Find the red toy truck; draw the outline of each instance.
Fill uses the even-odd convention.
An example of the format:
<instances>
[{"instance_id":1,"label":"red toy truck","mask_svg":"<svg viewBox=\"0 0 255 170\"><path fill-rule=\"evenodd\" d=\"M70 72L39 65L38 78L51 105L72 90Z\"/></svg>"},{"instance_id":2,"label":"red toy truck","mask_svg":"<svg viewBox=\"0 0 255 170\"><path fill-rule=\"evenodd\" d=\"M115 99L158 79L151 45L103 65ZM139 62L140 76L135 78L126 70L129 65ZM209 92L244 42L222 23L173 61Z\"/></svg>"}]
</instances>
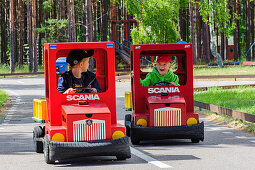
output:
<instances>
[{"instance_id":1,"label":"red toy truck","mask_svg":"<svg viewBox=\"0 0 255 170\"><path fill-rule=\"evenodd\" d=\"M125 124L127 131L127 135L131 137L132 144L139 144L140 140L163 139L168 139L172 138L179 139L190 139L194 144L204 140L204 122L199 123L199 119L198 114L194 113L193 82L193 67L192 44L154 44L152 45L131 45L131 72L132 74L131 79L132 101L132 115L128 114L125 117ZM155 86L145 87L140 84L140 79L144 79L146 76L148 68L144 67L147 60L155 61L156 56L160 56L165 55L171 56L172 60L177 61L171 65L176 65L176 69L174 72L179 78L179 82L180 86L169 86L166 81L160 83Z\"/></svg>"},{"instance_id":2,"label":"red toy truck","mask_svg":"<svg viewBox=\"0 0 255 170\"><path fill-rule=\"evenodd\" d=\"M45 81L46 115L46 126L35 126L33 133L33 137L36 149L36 152L44 152L45 159L46 163L53 163L57 160L79 157L90 156L116 156L118 160L123 160L130 157L129 141L126 133L125 126L118 124L116 117L116 101L115 78L115 61L114 44L110 42L102 42L98 43L50 43L44 45ZM86 93L62 94L57 91L57 82L58 76L56 73L56 60L60 57L67 57L67 56L71 49L82 49L86 50L90 49L94 49L94 57L96 61L96 77L103 91L102 93Z\"/></svg>"}]
</instances>

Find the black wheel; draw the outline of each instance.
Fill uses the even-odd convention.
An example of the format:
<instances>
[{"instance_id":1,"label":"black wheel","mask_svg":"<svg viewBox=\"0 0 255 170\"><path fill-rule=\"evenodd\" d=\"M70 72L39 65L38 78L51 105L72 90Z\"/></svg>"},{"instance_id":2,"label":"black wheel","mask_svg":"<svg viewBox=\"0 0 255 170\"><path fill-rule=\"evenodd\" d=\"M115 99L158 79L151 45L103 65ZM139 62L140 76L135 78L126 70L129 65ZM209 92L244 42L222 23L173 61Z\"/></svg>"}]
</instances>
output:
<instances>
[{"instance_id":1,"label":"black wheel","mask_svg":"<svg viewBox=\"0 0 255 170\"><path fill-rule=\"evenodd\" d=\"M125 122L126 132L126 136L130 137L130 130L131 118L131 114L126 114L125 117Z\"/></svg>"},{"instance_id":2,"label":"black wheel","mask_svg":"<svg viewBox=\"0 0 255 170\"><path fill-rule=\"evenodd\" d=\"M199 143L200 140L198 139L191 139L192 143Z\"/></svg>"},{"instance_id":3,"label":"black wheel","mask_svg":"<svg viewBox=\"0 0 255 170\"><path fill-rule=\"evenodd\" d=\"M36 126L35 128L34 126L33 135L33 139L35 147L35 151L38 153L43 153L43 142L41 141L36 140L36 139L41 138L45 137L44 136L44 132L42 127L40 126Z\"/></svg>"},{"instance_id":4,"label":"black wheel","mask_svg":"<svg viewBox=\"0 0 255 170\"><path fill-rule=\"evenodd\" d=\"M127 156L123 154L118 155L116 156L117 158L117 160L126 160L127 158Z\"/></svg>"},{"instance_id":5,"label":"black wheel","mask_svg":"<svg viewBox=\"0 0 255 170\"><path fill-rule=\"evenodd\" d=\"M55 161L52 157L51 153L50 152L49 143L49 139L48 135L49 134L45 135L44 142L44 153L45 161L47 164L51 164L55 163Z\"/></svg>"},{"instance_id":6,"label":"black wheel","mask_svg":"<svg viewBox=\"0 0 255 170\"><path fill-rule=\"evenodd\" d=\"M140 141L135 135L132 135L132 132L130 137L131 139L131 143L134 145L139 145Z\"/></svg>"}]
</instances>

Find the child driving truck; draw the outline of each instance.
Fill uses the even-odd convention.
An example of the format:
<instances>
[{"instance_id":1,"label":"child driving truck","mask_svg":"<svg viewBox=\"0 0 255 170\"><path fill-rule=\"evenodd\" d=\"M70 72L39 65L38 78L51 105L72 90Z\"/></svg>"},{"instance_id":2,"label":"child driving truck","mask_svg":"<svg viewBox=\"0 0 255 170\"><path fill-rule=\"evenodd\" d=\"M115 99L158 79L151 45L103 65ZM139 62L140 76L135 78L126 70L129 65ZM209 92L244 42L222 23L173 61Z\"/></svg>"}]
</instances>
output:
<instances>
[{"instance_id":1,"label":"child driving truck","mask_svg":"<svg viewBox=\"0 0 255 170\"><path fill-rule=\"evenodd\" d=\"M102 90L96 78L95 74L89 71L88 72L89 62L89 58L94 55L94 50L91 50L74 49L69 52L69 53L66 60L69 64L71 68L71 70L64 73L59 77L58 82L57 90L61 93L66 94L70 94L74 93L79 90L77 89L83 89L79 92L85 92L85 88L89 88L89 92L94 93L102 92Z\"/></svg>"},{"instance_id":2,"label":"child driving truck","mask_svg":"<svg viewBox=\"0 0 255 170\"><path fill-rule=\"evenodd\" d=\"M176 75L170 70L171 66L171 60L170 56L158 56L157 60L156 65L151 72L147 74L145 79L144 80L140 79L140 82L142 86L161 86L168 85L179 86L179 82L178 84L179 79L177 75Z\"/></svg>"}]
</instances>

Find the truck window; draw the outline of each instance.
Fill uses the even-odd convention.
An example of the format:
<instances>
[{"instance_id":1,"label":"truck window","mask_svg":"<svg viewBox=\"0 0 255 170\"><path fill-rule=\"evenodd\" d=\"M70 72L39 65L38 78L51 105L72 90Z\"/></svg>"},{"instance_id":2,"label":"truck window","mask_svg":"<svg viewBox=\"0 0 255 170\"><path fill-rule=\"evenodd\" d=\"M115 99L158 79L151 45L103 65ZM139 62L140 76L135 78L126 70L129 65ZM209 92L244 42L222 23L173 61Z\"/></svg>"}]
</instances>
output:
<instances>
[{"instance_id":1,"label":"truck window","mask_svg":"<svg viewBox=\"0 0 255 170\"><path fill-rule=\"evenodd\" d=\"M157 65L157 58L160 56L144 56L140 57L140 76L141 80L143 80L145 79L147 74L151 72L154 72L159 69L159 65ZM178 57L174 56L168 56L171 58L170 69L168 69L179 77L179 75L175 73L178 73ZM164 68L167 69L169 68ZM165 71L164 69L163 71ZM150 86L152 86L151 84Z\"/></svg>"},{"instance_id":2,"label":"truck window","mask_svg":"<svg viewBox=\"0 0 255 170\"><path fill-rule=\"evenodd\" d=\"M90 57L88 70L89 74L86 73L86 77L88 75L91 75L90 76L88 81L90 81L90 78L95 76L96 74L95 81L94 78L91 79L92 83L91 82L86 82L87 79L83 79L85 76L77 81L78 82L72 82L77 80L78 79L72 80L74 79L71 80L72 86L78 87L76 93L90 93L92 89L88 90L88 88L93 88L97 87L96 89L100 89L100 87L102 91L98 90L99 93L104 92L106 91L108 87L107 80L107 70L106 72L107 67L103 66L106 61L107 63L106 54L104 50L98 50L96 54L100 54L100 56L95 55L95 57ZM66 57L69 51L64 50L60 50L60 52L58 53L60 57L57 58L56 63L57 85L57 89L60 93L64 93L62 89L63 89L61 85L60 77L64 78L71 77L72 77L71 69L70 65L66 62ZM85 84L81 83L84 82L84 80L85 80ZM97 60L100 60L98 63ZM85 91L84 88L85 88L87 89ZM85 74L85 73L81 73L84 74ZM81 91L82 88L83 90ZM100 63L101 60L101 64Z\"/></svg>"}]
</instances>

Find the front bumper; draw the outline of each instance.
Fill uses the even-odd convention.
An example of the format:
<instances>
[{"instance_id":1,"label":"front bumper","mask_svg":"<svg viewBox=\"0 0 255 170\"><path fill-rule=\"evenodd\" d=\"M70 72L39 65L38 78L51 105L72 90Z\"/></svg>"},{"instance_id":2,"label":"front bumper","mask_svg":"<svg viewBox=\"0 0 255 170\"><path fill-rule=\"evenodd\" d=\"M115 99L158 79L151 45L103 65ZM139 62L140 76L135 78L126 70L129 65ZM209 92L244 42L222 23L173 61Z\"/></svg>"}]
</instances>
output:
<instances>
[{"instance_id":1,"label":"front bumper","mask_svg":"<svg viewBox=\"0 0 255 170\"><path fill-rule=\"evenodd\" d=\"M50 140L49 141L49 151L51 160L55 161L56 160L61 160L65 159L81 157L94 156L117 156L128 158L132 157L131 156L130 151L130 145L128 137L123 137L115 140L103 141L98 141L78 142L57 142Z\"/></svg>"},{"instance_id":2,"label":"front bumper","mask_svg":"<svg viewBox=\"0 0 255 170\"><path fill-rule=\"evenodd\" d=\"M204 139L204 122L198 123L200 124L189 126L174 126L154 127L143 127L139 126L131 125L131 136L132 136L138 140L146 140L165 139L197 139L203 141Z\"/></svg>"}]
</instances>

